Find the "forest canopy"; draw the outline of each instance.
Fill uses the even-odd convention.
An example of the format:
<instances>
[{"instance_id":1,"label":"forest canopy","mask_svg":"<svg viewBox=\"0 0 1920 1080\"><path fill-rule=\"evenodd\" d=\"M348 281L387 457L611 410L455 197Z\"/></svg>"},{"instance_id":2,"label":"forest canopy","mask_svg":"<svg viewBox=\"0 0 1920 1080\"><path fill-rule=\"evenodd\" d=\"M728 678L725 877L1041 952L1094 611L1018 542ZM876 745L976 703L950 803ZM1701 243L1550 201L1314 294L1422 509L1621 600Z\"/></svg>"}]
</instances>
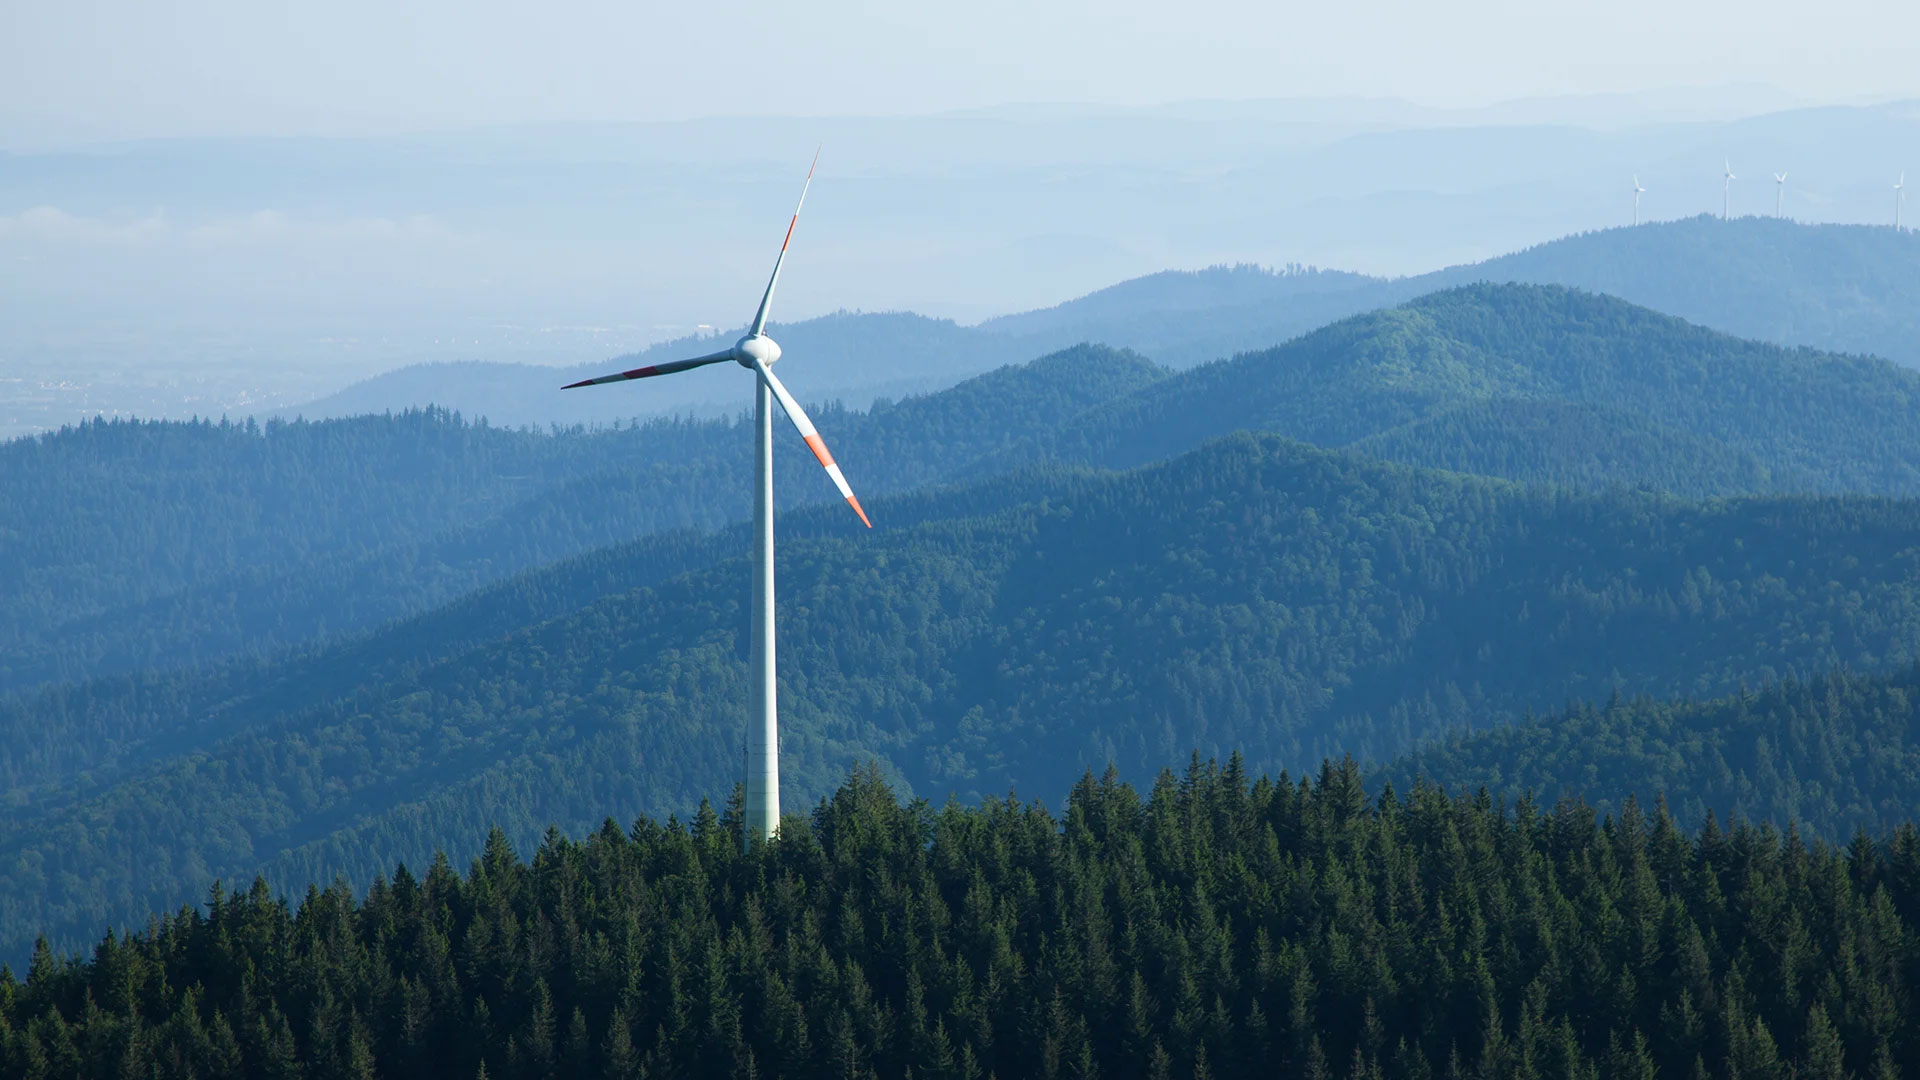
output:
<instances>
[{"instance_id":1,"label":"forest canopy","mask_svg":"<svg viewBox=\"0 0 1920 1080\"><path fill-rule=\"evenodd\" d=\"M725 813L604 827L580 843L551 832L528 863L497 832L463 878L441 857L420 876L402 865L359 897L341 883L289 904L258 883L101 942L86 959L39 949L24 982L0 975L0 1072L36 1080L109 1075L172 1077L566 1076L975 1077L1598 1077L1897 1078L1920 1051L1910 1011L1920 948L1920 838L1911 827L1839 850L1759 826L1679 828L1663 809L1629 802L1603 821L1579 803L1502 805L1484 794L1449 797L1430 785L1369 797L1352 762L1324 765L1313 779L1249 779L1238 758L1162 774L1145 797L1113 776L1083 778L1057 817L1040 804L993 798L976 807L900 802L873 770L859 770L808 819L790 815L775 842L742 846L737 800Z\"/></svg>"}]
</instances>

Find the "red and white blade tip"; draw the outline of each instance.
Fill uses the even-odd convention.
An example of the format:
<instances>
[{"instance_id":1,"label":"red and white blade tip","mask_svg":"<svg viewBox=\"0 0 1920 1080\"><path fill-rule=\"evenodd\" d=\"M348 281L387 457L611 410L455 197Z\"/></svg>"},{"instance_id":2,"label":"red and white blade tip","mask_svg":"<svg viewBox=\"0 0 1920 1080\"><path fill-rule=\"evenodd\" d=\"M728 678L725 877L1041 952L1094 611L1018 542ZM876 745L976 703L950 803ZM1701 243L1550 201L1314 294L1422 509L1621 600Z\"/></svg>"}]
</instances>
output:
<instances>
[{"instance_id":1,"label":"red and white blade tip","mask_svg":"<svg viewBox=\"0 0 1920 1080\"><path fill-rule=\"evenodd\" d=\"M782 259L788 248L794 231L797 225L797 219L804 205L804 201L817 165L820 150L817 148L803 187L803 191L800 202L790 220L789 228L784 238L780 252ZM768 293L769 299L773 288L770 283ZM775 274L777 281L778 267L777 263Z\"/></svg>"}]
</instances>

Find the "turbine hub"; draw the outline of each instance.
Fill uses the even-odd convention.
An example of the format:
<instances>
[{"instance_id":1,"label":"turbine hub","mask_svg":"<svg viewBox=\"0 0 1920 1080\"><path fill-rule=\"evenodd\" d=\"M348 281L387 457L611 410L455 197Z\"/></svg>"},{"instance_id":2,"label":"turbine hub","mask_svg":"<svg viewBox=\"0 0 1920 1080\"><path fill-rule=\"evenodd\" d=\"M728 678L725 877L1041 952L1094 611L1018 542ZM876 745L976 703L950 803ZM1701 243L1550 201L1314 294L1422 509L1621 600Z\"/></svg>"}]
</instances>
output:
<instances>
[{"instance_id":1,"label":"turbine hub","mask_svg":"<svg viewBox=\"0 0 1920 1080\"><path fill-rule=\"evenodd\" d=\"M769 366L778 361L783 353L780 346L772 339L764 334L743 336L734 346L735 360L743 367L752 368L755 359Z\"/></svg>"}]
</instances>

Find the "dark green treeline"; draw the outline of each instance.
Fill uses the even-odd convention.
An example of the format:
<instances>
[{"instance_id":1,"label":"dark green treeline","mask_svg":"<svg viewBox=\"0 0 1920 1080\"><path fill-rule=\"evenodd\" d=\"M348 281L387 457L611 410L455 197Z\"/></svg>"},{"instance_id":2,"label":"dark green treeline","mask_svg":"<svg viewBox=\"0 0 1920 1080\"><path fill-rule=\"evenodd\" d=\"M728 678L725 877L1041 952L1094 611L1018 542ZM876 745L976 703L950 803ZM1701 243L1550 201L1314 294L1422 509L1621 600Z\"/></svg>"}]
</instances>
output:
<instances>
[{"instance_id":1,"label":"dark green treeline","mask_svg":"<svg viewBox=\"0 0 1920 1080\"><path fill-rule=\"evenodd\" d=\"M1112 777L1082 781L1060 819L1038 804L992 799L981 807L902 805L875 773L857 774L806 821L790 817L779 841L742 854L735 814L604 829L580 844L552 835L528 865L497 835L464 880L440 860L421 879L401 868L358 901L345 886L311 891L295 910L257 886L102 942L91 960L60 960L42 947L24 983L0 977L0 1073L10 1077L849 1077L1792 1077L1895 1077L1920 1054L1911 1001L1920 961L1920 836L1912 827L1838 851L1764 828L1707 826L1693 835L1629 803L1605 822L1580 805L1499 807L1486 796L1450 798L1430 786L1369 800L1352 765L1326 766L1312 782L1246 780L1238 760L1162 776L1146 799Z\"/></svg>"}]
</instances>

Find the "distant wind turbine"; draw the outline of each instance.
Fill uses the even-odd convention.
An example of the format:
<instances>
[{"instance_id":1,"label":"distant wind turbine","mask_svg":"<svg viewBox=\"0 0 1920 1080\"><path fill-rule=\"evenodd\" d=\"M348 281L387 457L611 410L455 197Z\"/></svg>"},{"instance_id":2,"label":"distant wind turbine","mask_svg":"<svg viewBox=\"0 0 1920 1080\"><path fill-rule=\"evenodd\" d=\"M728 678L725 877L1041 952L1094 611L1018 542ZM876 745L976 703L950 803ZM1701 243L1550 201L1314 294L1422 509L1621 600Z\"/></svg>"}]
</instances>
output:
<instances>
[{"instance_id":1,"label":"distant wind turbine","mask_svg":"<svg viewBox=\"0 0 1920 1080\"><path fill-rule=\"evenodd\" d=\"M1633 179L1634 187L1634 206L1633 223L1636 227L1640 222L1640 197L1647 190L1641 186L1636 174Z\"/></svg>"},{"instance_id":2,"label":"distant wind turbine","mask_svg":"<svg viewBox=\"0 0 1920 1080\"><path fill-rule=\"evenodd\" d=\"M1730 220L1730 184L1737 177L1732 172L1730 166L1730 159L1726 162L1723 186L1723 221Z\"/></svg>"},{"instance_id":3,"label":"distant wind turbine","mask_svg":"<svg viewBox=\"0 0 1920 1080\"><path fill-rule=\"evenodd\" d=\"M1776 218L1782 217L1784 186L1788 173L1773 174L1777 185L1776 202Z\"/></svg>"},{"instance_id":4,"label":"distant wind turbine","mask_svg":"<svg viewBox=\"0 0 1920 1080\"><path fill-rule=\"evenodd\" d=\"M1897 232L1901 231L1901 213L1904 202L1904 171L1902 171L1894 189L1896 196L1896 204L1894 226Z\"/></svg>"},{"instance_id":5,"label":"distant wind turbine","mask_svg":"<svg viewBox=\"0 0 1920 1080\"><path fill-rule=\"evenodd\" d=\"M768 284L748 332L727 349L704 356L644 367L567 385L565 389L664 375L731 360L756 374L756 428L754 533L755 537L750 655L751 676L745 812L747 837L772 837L780 818L776 695L772 435L772 404L776 400L855 513L870 529L871 523L808 416L770 368L782 356L782 349L764 332L784 258L813 174L811 168Z\"/></svg>"}]
</instances>

